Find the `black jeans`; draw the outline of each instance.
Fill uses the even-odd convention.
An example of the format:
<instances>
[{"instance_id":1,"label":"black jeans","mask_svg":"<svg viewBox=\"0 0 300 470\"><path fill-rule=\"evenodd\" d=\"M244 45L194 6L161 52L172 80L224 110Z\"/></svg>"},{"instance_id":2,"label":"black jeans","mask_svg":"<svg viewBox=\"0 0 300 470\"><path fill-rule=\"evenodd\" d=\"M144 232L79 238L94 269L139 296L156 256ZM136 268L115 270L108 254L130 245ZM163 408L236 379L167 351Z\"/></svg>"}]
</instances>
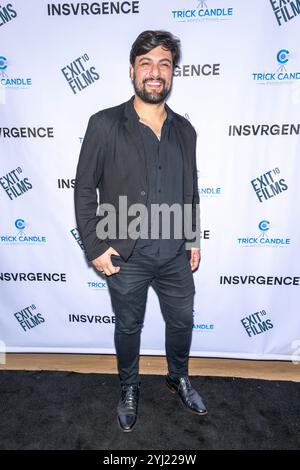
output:
<instances>
[{"instance_id":1,"label":"black jeans","mask_svg":"<svg viewBox=\"0 0 300 470\"><path fill-rule=\"evenodd\" d=\"M157 256L144 255L134 252L126 262L119 256L112 256L112 263L121 267L120 271L116 274L107 277L107 282L110 292L112 305L115 315L115 344L117 356L119 376L122 384L135 384L139 382L139 360L141 331L143 326L148 288L151 284L158 296L161 310L166 325L165 336L166 353L169 373L175 377L188 374L188 360L192 337L193 317L193 305L195 289L193 277L186 251L183 247L177 254L172 257L162 259Z\"/></svg>"}]
</instances>

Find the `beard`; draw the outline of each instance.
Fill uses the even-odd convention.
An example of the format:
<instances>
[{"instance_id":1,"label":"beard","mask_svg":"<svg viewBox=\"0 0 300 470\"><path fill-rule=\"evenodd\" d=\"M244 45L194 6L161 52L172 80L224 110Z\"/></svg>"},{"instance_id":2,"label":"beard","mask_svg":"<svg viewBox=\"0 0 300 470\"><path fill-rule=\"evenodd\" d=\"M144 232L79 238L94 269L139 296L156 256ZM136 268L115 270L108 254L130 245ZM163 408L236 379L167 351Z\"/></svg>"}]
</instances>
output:
<instances>
[{"instance_id":1,"label":"beard","mask_svg":"<svg viewBox=\"0 0 300 470\"><path fill-rule=\"evenodd\" d=\"M171 86L167 88L165 80L161 78L155 79L152 78L144 79L142 83L138 84L136 79L136 75L134 73L133 80L133 84L135 93L140 99L146 103L153 104L158 104L163 102L166 98L171 90ZM149 81L155 81L162 83L162 90L159 92L154 90L150 92L146 90L146 83Z\"/></svg>"}]
</instances>

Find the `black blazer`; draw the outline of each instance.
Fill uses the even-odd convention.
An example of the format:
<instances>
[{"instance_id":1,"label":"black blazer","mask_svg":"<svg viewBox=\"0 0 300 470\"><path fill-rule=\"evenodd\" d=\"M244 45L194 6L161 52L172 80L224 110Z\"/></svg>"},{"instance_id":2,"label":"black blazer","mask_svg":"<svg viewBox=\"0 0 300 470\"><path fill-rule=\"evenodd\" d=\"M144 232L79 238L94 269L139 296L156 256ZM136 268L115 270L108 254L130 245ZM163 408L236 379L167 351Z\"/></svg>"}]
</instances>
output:
<instances>
[{"instance_id":1,"label":"black blazer","mask_svg":"<svg viewBox=\"0 0 300 470\"><path fill-rule=\"evenodd\" d=\"M111 246L116 249L125 260L130 256L136 241L131 239L112 239L100 240L96 233L96 226L101 217L97 214L97 189L99 187L100 203L109 203L118 209L119 201L119 195L126 195L128 199L128 206L133 203L146 203L147 197L147 182L146 163L139 126L133 106L134 95L130 100L117 106L100 111L90 117L79 158L76 175L75 186L75 209L78 228L89 262L102 254ZM183 166L184 176L183 186L184 204L193 204L192 230L200 234L200 216L195 214L199 211L199 197L197 181L196 154L196 132L188 120L174 112L173 121L183 156ZM128 223L137 217L128 217Z\"/></svg>"}]
</instances>

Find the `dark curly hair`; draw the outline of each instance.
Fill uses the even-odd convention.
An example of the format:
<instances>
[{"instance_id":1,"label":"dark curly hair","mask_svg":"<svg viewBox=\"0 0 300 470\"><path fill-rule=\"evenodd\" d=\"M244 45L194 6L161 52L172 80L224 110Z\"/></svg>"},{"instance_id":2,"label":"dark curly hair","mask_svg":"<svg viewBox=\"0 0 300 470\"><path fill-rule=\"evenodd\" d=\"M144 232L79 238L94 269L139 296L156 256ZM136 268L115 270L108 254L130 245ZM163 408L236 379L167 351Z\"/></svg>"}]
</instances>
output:
<instances>
[{"instance_id":1,"label":"dark curly hair","mask_svg":"<svg viewBox=\"0 0 300 470\"><path fill-rule=\"evenodd\" d=\"M130 55L130 62L133 67L135 60L137 56L142 55L147 53L156 47L161 46L165 49L170 51L172 55L173 61L173 68L176 67L180 59L181 54L180 45L180 40L169 32L161 30L156 31L148 30L141 33L136 39L133 44L131 48Z\"/></svg>"}]
</instances>

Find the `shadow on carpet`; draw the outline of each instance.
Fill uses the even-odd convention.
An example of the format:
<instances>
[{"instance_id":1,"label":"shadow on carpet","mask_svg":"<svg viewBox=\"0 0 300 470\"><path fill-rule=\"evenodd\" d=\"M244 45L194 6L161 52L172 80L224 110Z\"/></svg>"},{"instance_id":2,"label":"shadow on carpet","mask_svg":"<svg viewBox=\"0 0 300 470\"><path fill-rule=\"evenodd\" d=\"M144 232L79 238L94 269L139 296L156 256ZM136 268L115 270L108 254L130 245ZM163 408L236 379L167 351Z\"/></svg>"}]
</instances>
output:
<instances>
[{"instance_id":1,"label":"shadow on carpet","mask_svg":"<svg viewBox=\"0 0 300 470\"><path fill-rule=\"evenodd\" d=\"M192 384L200 392L208 408L208 415L200 417L185 410L177 397L172 395L165 386L163 376L142 376L141 392L138 421L134 430L130 433L123 433L118 426L116 416L116 408L120 393L119 380L116 375L82 374L71 372L62 372L0 371L0 449L53 449L158 450L233 449L300 449L300 383L293 382L213 377L191 377Z\"/></svg>"}]
</instances>

